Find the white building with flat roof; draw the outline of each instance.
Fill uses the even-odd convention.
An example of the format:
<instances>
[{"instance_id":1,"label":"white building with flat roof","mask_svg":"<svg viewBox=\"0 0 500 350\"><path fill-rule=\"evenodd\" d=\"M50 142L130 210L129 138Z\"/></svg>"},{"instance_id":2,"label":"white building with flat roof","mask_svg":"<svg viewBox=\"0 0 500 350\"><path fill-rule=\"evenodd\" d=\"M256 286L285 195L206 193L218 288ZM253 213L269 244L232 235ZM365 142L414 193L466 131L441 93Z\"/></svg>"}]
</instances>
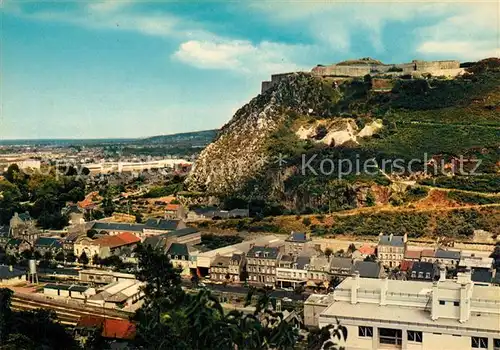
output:
<instances>
[{"instance_id":1,"label":"white building with flat roof","mask_svg":"<svg viewBox=\"0 0 500 350\"><path fill-rule=\"evenodd\" d=\"M306 302L304 308L304 317L306 325L323 327L330 324L336 324L337 320L348 329L348 337L343 345L347 350L370 349L409 349L413 350L436 349L442 350L477 349L500 350L500 287L478 286L472 283L469 271L458 274L457 280L446 280L442 274L438 282L405 281L382 279L367 279L354 275L344 280L331 295L312 295Z\"/></svg>"}]
</instances>

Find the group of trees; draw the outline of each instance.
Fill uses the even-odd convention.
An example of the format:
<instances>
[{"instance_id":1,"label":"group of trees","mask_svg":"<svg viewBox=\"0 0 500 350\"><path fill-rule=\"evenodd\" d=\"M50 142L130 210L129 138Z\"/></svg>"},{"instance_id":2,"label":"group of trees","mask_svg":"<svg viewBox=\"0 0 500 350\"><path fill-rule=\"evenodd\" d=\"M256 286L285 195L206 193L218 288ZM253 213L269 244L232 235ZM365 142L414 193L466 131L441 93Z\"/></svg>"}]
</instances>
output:
<instances>
[{"instance_id":1,"label":"group of trees","mask_svg":"<svg viewBox=\"0 0 500 350\"><path fill-rule=\"evenodd\" d=\"M29 311L15 311L11 309L11 301L13 293L10 289L4 288L0 290L0 349L5 350L14 350L21 349L26 350L45 349L64 350L79 349L78 344L64 326L57 321L55 311L44 309L40 309Z\"/></svg>"},{"instance_id":2,"label":"group of trees","mask_svg":"<svg viewBox=\"0 0 500 350\"><path fill-rule=\"evenodd\" d=\"M0 224L7 224L15 211L20 212L29 211L31 216L35 218L40 226L45 229L60 229L68 224L68 217L62 214L61 210L68 201L76 202L82 200L85 194L85 184L74 176L61 175L54 170L50 171L45 174L40 173L28 174L21 171L18 166L14 164L9 167L4 176L5 179L0 181ZM29 203L25 205L24 202Z\"/></svg>"}]
</instances>

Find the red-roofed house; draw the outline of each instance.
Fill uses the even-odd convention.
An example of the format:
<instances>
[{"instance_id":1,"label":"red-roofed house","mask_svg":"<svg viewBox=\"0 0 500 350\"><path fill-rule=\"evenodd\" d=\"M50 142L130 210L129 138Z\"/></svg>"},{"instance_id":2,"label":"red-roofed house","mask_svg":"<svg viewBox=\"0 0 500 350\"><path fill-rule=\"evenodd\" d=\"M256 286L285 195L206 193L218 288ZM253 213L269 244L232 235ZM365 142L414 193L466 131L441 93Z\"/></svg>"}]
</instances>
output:
<instances>
[{"instance_id":1,"label":"red-roofed house","mask_svg":"<svg viewBox=\"0 0 500 350\"><path fill-rule=\"evenodd\" d=\"M434 249L425 249L421 251L421 259L419 259L423 262L434 262L435 258L435 253Z\"/></svg>"},{"instance_id":2,"label":"red-roofed house","mask_svg":"<svg viewBox=\"0 0 500 350\"><path fill-rule=\"evenodd\" d=\"M166 205L165 210L165 219L184 219L186 215L185 210L186 209L182 206L183 205L170 203Z\"/></svg>"},{"instance_id":3,"label":"red-roofed house","mask_svg":"<svg viewBox=\"0 0 500 350\"><path fill-rule=\"evenodd\" d=\"M101 258L105 258L114 255L120 255L123 249L129 251L135 248L136 244L140 242L140 238L129 232L122 232L121 234L115 235L104 236L94 240L89 239L88 237L84 237L75 243L74 248L74 253L77 257L81 255L83 251L85 251L90 260L96 254Z\"/></svg>"},{"instance_id":4,"label":"red-roofed house","mask_svg":"<svg viewBox=\"0 0 500 350\"><path fill-rule=\"evenodd\" d=\"M421 251L419 250L408 250L405 252L404 259L407 261L420 261L421 257Z\"/></svg>"},{"instance_id":5,"label":"red-roofed house","mask_svg":"<svg viewBox=\"0 0 500 350\"><path fill-rule=\"evenodd\" d=\"M105 319L102 335L103 337L108 339L125 340L134 340L136 333L136 328L135 324L127 320L113 319Z\"/></svg>"},{"instance_id":6,"label":"red-roofed house","mask_svg":"<svg viewBox=\"0 0 500 350\"><path fill-rule=\"evenodd\" d=\"M401 264L400 270L405 272L411 270L411 269L413 265L414 261L410 260L403 260Z\"/></svg>"},{"instance_id":7,"label":"red-roofed house","mask_svg":"<svg viewBox=\"0 0 500 350\"><path fill-rule=\"evenodd\" d=\"M100 330L102 337L106 340L116 342L116 341L127 342L134 339L136 334L136 328L135 324L127 320L106 318L98 316L89 316L85 315L80 318L75 328L75 338L79 340L84 346L87 338L93 336L95 332Z\"/></svg>"},{"instance_id":8,"label":"red-roofed house","mask_svg":"<svg viewBox=\"0 0 500 350\"><path fill-rule=\"evenodd\" d=\"M364 245L359 248L358 247L358 251L362 254L360 255L364 258L375 254L376 248L375 246Z\"/></svg>"}]
</instances>

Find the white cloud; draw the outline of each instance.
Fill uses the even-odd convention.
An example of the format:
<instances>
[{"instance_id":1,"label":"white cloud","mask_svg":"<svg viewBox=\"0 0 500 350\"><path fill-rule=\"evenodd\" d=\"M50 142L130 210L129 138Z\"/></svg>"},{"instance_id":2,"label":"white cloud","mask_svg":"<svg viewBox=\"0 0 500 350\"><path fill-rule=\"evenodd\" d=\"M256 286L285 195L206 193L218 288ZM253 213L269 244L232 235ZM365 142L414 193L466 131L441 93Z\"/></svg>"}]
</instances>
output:
<instances>
[{"instance_id":1,"label":"white cloud","mask_svg":"<svg viewBox=\"0 0 500 350\"><path fill-rule=\"evenodd\" d=\"M265 41L255 45L249 41L241 40L231 40L220 38L218 40L204 41L192 40L182 43L179 48L173 55L174 58L180 61L202 69L218 69L239 71L239 73L256 74L266 74L301 70L310 68L294 63L314 48L304 45L289 45L270 42Z\"/></svg>"},{"instance_id":2,"label":"white cloud","mask_svg":"<svg viewBox=\"0 0 500 350\"><path fill-rule=\"evenodd\" d=\"M425 55L453 56L454 58L466 60L476 60L493 56L500 56L500 41L498 36L500 32L500 3L493 3L485 2L483 3L466 4L456 8L444 19L431 26L419 29L416 33L420 40L420 44L416 50Z\"/></svg>"}]
</instances>

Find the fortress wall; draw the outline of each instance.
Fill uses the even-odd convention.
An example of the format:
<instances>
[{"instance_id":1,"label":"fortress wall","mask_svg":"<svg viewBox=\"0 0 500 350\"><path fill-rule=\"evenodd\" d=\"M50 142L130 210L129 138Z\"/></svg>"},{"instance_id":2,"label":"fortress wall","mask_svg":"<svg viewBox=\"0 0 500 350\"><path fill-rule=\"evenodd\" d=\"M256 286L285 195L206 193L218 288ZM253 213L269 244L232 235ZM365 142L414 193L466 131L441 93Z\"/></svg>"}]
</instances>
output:
<instances>
[{"instance_id":1,"label":"fortress wall","mask_svg":"<svg viewBox=\"0 0 500 350\"><path fill-rule=\"evenodd\" d=\"M263 81L261 84L261 93L263 93L279 83L280 81L295 73L282 73L280 74L275 74L271 75L271 81Z\"/></svg>"},{"instance_id":2,"label":"fortress wall","mask_svg":"<svg viewBox=\"0 0 500 350\"><path fill-rule=\"evenodd\" d=\"M318 67L313 68L312 73L316 75L327 76L341 76L358 77L363 76L370 73L371 69L370 66L346 66L330 65L332 66Z\"/></svg>"}]
</instances>

